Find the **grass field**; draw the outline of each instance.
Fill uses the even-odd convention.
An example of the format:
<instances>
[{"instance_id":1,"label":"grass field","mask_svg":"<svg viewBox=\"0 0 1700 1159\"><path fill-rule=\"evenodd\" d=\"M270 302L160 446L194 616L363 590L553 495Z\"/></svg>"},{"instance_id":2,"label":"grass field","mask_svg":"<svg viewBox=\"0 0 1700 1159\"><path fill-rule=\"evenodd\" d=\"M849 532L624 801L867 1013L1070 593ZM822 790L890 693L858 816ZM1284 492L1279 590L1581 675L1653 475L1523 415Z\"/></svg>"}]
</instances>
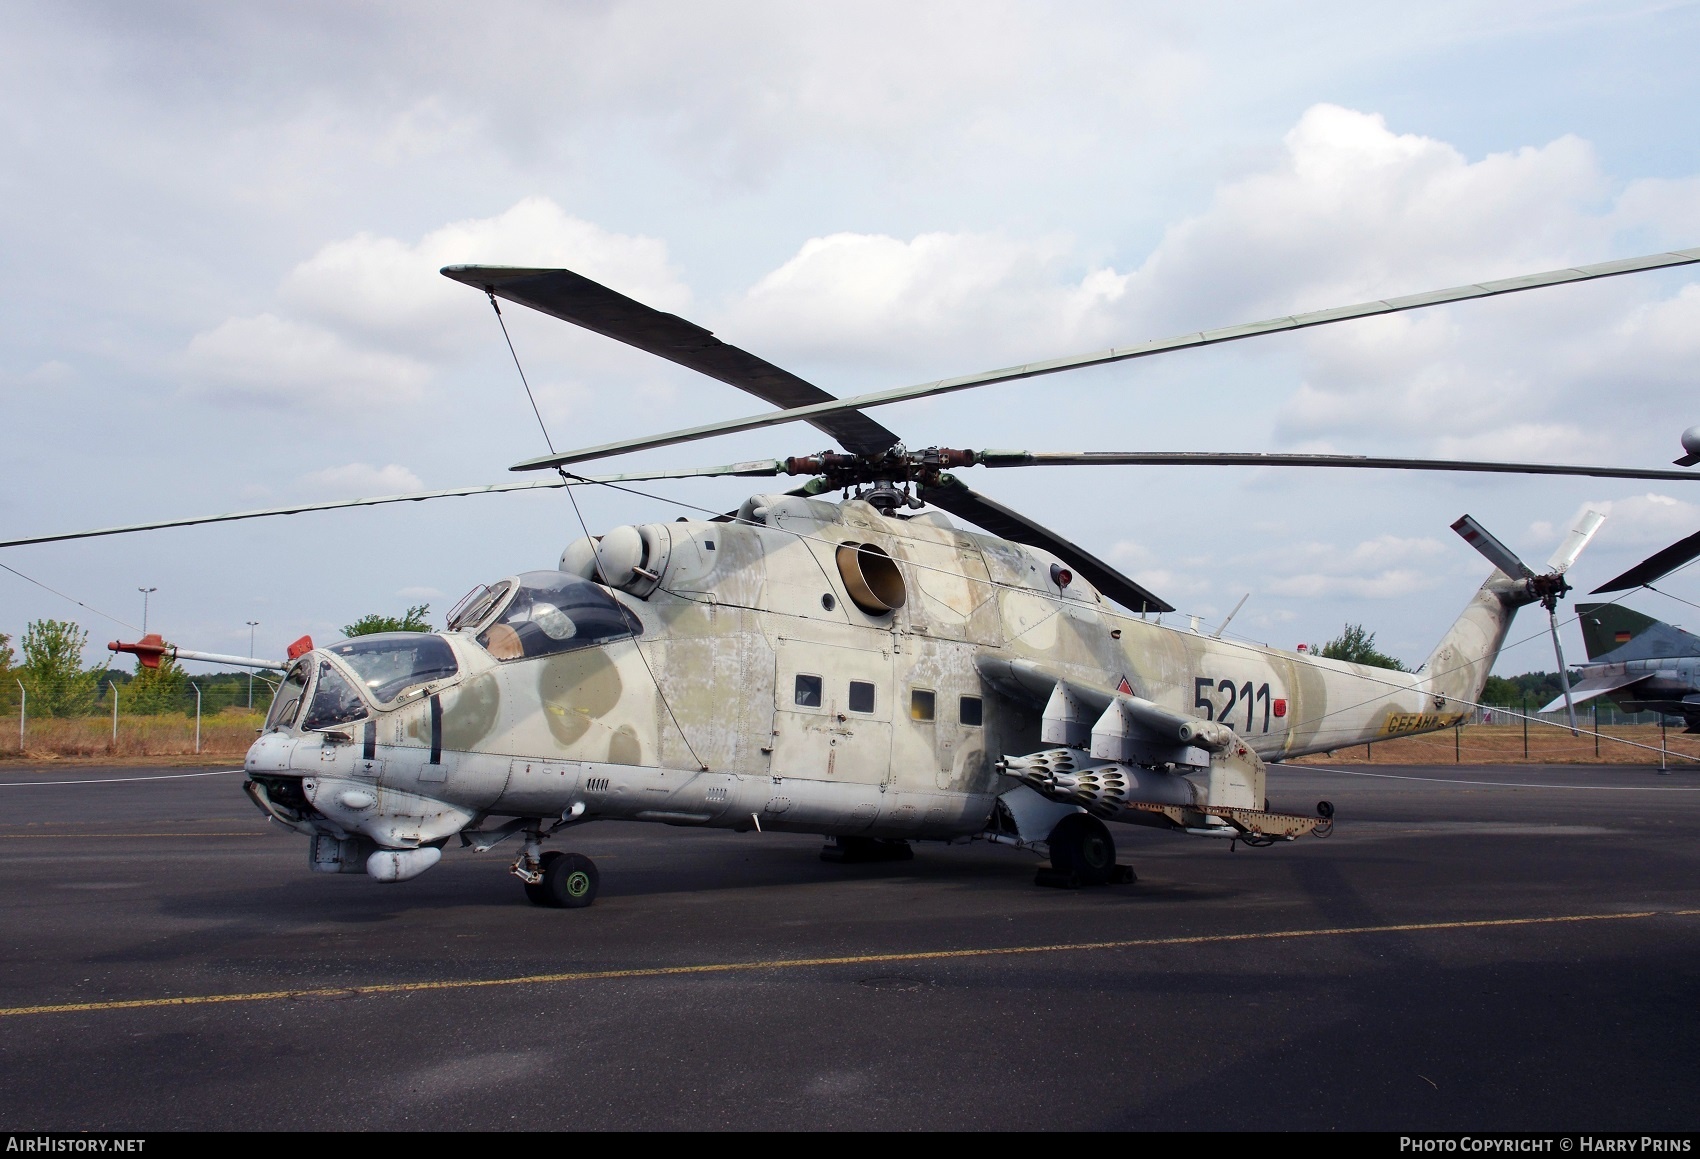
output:
<instances>
[{"instance_id":1,"label":"grass field","mask_svg":"<svg viewBox=\"0 0 1700 1159\"><path fill-rule=\"evenodd\" d=\"M1460 729L1408 737L1339 749L1333 754L1302 758L1313 764L1381 762L1406 765L1554 763L1659 764L1662 733L1656 724L1602 725L1597 742L1583 718L1581 736L1572 736L1568 729L1530 721L1525 749L1523 724L1466 725ZM1700 768L1700 737L1672 728L1666 730L1664 743L1671 754L1668 764Z\"/></svg>"},{"instance_id":2,"label":"grass field","mask_svg":"<svg viewBox=\"0 0 1700 1159\"><path fill-rule=\"evenodd\" d=\"M264 713L233 709L202 717L200 728L200 749L196 750L196 721L193 713L119 717L115 736L111 716L30 719L25 724L24 744L20 752L15 716L10 722L11 728L0 729L0 760L63 760L128 762L140 757L184 758L189 757L241 758L253 741L264 721Z\"/></svg>"}]
</instances>

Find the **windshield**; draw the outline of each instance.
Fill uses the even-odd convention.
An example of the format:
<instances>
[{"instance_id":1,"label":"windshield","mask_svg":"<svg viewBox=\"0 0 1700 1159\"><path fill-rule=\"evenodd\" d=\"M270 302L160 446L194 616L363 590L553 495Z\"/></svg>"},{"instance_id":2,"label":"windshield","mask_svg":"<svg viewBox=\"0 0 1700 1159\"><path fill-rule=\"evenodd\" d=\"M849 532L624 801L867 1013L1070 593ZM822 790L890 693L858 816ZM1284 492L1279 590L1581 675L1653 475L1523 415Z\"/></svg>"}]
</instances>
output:
<instances>
[{"instance_id":1,"label":"windshield","mask_svg":"<svg viewBox=\"0 0 1700 1159\"><path fill-rule=\"evenodd\" d=\"M301 727L307 731L322 729L365 717L368 713L365 704L353 687L328 661L320 661L318 675L312 699Z\"/></svg>"},{"instance_id":2,"label":"windshield","mask_svg":"<svg viewBox=\"0 0 1700 1159\"><path fill-rule=\"evenodd\" d=\"M450 645L438 635L426 633L392 632L359 637L329 646L327 650L351 667L376 701L389 702L414 685L453 676L458 670L457 661Z\"/></svg>"},{"instance_id":3,"label":"windshield","mask_svg":"<svg viewBox=\"0 0 1700 1159\"><path fill-rule=\"evenodd\" d=\"M290 670L275 694L266 724L266 731L287 728L292 725L299 712L302 696L305 690L309 666L304 662L296 665Z\"/></svg>"},{"instance_id":4,"label":"windshield","mask_svg":"<svg viewBox=\"0 0 1700 1159\"><path fill-rule=\"evenodd\" d=\"M601 587L573 574L556 571L527 572L518 577L518 589L496 621L477 638L497 659L505 661L549 655L637 635L641 630L640 622Z\"/></svg>"}]
</instances>

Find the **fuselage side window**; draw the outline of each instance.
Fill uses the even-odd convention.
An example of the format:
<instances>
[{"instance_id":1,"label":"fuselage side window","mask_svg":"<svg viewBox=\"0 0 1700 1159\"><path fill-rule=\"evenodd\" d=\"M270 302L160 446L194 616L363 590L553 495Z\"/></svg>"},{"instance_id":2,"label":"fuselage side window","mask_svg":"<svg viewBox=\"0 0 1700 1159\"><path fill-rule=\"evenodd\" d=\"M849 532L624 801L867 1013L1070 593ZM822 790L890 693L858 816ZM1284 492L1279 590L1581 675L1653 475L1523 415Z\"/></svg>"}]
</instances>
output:
<instances>
[{"instance_id":1,"label":"fuselage side window","mask_svg":"<svg viewBox=\"0 0 1700 1159\"><path fill-rule=\"evenodd\" d=\"M932 690L920 689L911 689L910 718L917 721L929 722L935 720L935 694Z\"/></svg>"},{"instance_id":2,"label":"fuselage side window","mask_svg":"<svg viewBox=\"0 0 1700 1159\"><path fill-rule=\"evenodd\" d=\"M959 711L959 721L963 726L978 727L983 725L983 703L980 697L970 696L964 696L960 698Z\"/></svg>"},{"instance_id":3,"label":"fuselage side window","mask_svg":"<svg viewBox=\"0 0 1700 1159\"><path fill-rule=\"evenodd\" d=\"M853 680L849 682L848 699L848 707L851 712L871 713L875 710L876 700L876 686L870 682Z\"/></svg>"},{"instance_id":4,"label":"fuselage side window","mask_svg":"<svg viewBox=\"0 0 1700 1159\"><path fill-rule=\"evenodd\" d=\"M799 674L795 677L794 690L794 703L800 706L817 708L822 706L823 686L823 678L817 675Z\"/></svg>"}]
</instances>

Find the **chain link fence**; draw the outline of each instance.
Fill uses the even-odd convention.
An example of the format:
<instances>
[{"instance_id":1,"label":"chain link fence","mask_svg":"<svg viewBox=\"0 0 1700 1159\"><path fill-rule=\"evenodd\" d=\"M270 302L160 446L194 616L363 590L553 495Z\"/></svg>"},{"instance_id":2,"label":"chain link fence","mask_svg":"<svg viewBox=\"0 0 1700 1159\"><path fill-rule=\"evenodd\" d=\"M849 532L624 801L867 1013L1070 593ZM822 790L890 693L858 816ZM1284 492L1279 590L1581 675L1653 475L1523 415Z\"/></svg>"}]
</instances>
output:
<instances>
[{"instance_id":1,"label":"chain link fence","mask_svg":"<svg viewBox=\"0 0 1700 1159\"><path fill-rule=\"evenodd\" d=\"M248 674L197 674L148 672L142 676L110 670L96 670L50 680L17 668L0 673L0 755L87 757L108 755L241 757L259 732L275 685L263 675L253 676L251 694Z\"/></svg>"}]
</instances>

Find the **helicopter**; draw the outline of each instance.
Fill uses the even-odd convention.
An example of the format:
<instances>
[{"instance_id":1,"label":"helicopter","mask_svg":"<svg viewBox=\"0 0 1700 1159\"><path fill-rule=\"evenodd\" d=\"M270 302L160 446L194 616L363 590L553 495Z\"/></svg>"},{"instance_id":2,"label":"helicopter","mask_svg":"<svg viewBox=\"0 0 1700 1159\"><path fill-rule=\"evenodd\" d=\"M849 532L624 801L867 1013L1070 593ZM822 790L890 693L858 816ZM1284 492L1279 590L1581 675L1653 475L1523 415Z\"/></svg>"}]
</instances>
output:
<instances>
[{"instance_id":1,"label":"helicopter","mask_svg":"<svg viewBox=\"0 0 1700 1159\"><path fill-rule=\"evenodd\" d=\"M221 658L283 672L263 728L245 756L245 792L267 817L307 838L310 869L401 883L436 866L450 841L481 852L517 837L512 872L535 905L578 909L596 900L601 874L585 855L544 845L598 819L824 836L823 859L848 863L912 858L914 841L990 841L1048 857L1035 881L1062 889L1136 880L1118 860L1110 822L1263 846L1331 832L1331 804L1304 813L1271 809L1267 766L1301 755L1452 727L1477 698L1518 609L1539 602L1553 615L1572 565L1602 521L1589 511L1538 573L1467 515L1453 527L1495 566L1417 672L1397 672L1224 638L1161 622L1174 607L1088 550L966 485L967 469L1080 464L1197 464L1504 473L1687 481L1700 472L1550 464L1298 454L913 450L865 411L893 402L1380 314L1700 262L1697 248L1319 311L841 399L679 317L656 310L569 270L456 265L441 273L488 296L533 308L734 385L779 408L762 414L528 459L513 470L553 472L547 479L190 518L0 541L0 547L441 497L701 476L805 477L801 486L750 495L734 513L583 532L551 566L492 579L455 604L441 632L375 634L318 646L304 636L283 659ZM705 468L584 477L568 467L613 455L794 422L810 424L842 449ZM109 646L155 662L176 648L152 638Z\"/></svg>"}]
</instances>

